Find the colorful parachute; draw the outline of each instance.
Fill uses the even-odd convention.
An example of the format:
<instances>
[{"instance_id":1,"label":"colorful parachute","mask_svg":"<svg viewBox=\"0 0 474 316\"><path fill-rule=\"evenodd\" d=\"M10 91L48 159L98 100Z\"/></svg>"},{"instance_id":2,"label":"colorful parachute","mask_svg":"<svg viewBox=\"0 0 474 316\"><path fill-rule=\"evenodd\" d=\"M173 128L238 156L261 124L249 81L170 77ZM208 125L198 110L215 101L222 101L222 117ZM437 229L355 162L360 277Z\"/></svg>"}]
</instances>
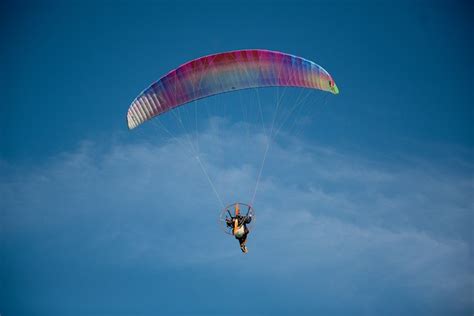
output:
<instances>
[{"instance_id":1,"label":"colorful parachute","mask_svg":"<svg viewBox=\"0 0 474 316\"><path fill-rule=\"evenodd\" d=\"M300 57L274 51L253 49L254 50L241 50L210 55L193 60L171 71L142 92L132 103L127 114L127 122L130 130L155 116L186 103L209 96L230 91L243 89L276 86L290 86L317 89L337 94L339 91L334 81L328 72L315 63Z\"/></svg>"}]
</instances>

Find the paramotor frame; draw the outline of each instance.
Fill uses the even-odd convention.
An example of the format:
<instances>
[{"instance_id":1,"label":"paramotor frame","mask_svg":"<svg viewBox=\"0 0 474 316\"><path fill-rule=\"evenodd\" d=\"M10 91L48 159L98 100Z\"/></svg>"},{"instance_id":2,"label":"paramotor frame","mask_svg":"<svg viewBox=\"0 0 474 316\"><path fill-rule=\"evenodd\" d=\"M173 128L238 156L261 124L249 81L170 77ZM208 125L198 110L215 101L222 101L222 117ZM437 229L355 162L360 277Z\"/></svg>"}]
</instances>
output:
<instances>
[{"instance_id":1,"label":"paramotor frame","mask_svg":"<svg viewBox=\"0 0 474 316\"><path fill-rule=\"evenodd\" d=\"M255 212L252 206L248 204L244 203L237 202L229 205L222 209L219 218L219 223L221 227L226 234L232 235L232 227L227 225L227 221L230 220L236 216L239 215L246 217L247 215L252 217L251 223L247 224L247 228L251 231L253 230L256 221Z\"/></svg>"}]
</instances>

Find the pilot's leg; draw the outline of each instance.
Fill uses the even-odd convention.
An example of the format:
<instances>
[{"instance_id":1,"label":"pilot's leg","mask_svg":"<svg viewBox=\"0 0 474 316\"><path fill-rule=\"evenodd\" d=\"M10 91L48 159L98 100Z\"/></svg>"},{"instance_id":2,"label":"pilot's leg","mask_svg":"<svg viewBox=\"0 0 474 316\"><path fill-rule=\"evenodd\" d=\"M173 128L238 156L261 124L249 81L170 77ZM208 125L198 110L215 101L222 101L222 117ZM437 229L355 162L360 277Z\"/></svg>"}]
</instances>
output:
<instances>
[{"instance_id":1,"label":"pilot's leg","mask_svg":"<svg viewBox=\"0 0 474 316\"><path fill-rule=\"evenodd\" d=\"M243 238L238 239L240 244L240 249L241 247L242 252L247 253L248 251L246 245L247 238L247 234L245 234L241 237Z\"/></svg>"}]
</instances>

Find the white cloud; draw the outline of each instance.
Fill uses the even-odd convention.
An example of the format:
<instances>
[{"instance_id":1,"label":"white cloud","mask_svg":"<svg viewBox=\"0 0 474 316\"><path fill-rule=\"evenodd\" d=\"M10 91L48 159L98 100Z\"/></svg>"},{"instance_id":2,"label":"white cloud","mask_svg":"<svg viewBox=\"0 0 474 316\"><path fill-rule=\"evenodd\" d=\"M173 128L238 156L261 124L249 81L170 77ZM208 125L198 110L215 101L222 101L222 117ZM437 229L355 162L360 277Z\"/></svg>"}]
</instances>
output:
<instances>
[{"instance_id":1,"label":"white cloud","mask_svg":"<svg viewBox=\"0 0 474 316\"><path fill-rule=\"evenodd\" d=\"M349 300L360 291L370 291L366 278L381 288L404 289L421 300L443 299L455 304L469 305L473 282L470 253L472 246L472 168L466 163L453 167L422 160L409 164L403 162L379 161L305 143L284 135L281 143L272 144L255 203L258 215L257 229L253 232L249 242L251 264L241 268L250 275L267 280L299 281L306 288L322 291L322 287L328 287L328 293L340 292L344 300ZM235 241L227 239L216 225L220 205L195 159L191 157L176 143L155 144L151 143L123 144L118 143L99 150L102 144L84 142L75 152L62 154L39 166L14 171L4 162L1 167L8 176L2 179L2 234L7 241L44 235L52 231L61 238L48 241L48 247L71 247L90 260L114 260L125 265L188 265L201 264L226 265L231 260L242 260ZM249 139L242 139L238 124L224 128L222 122L215 121L200 136L201 158L223 202L248 201L252 196L266 139L260 133ZM250 150L240 145L250 143L254 146ZM459 167L465 170L464 174L453 170Z\"/></svg>"}]
</instances>

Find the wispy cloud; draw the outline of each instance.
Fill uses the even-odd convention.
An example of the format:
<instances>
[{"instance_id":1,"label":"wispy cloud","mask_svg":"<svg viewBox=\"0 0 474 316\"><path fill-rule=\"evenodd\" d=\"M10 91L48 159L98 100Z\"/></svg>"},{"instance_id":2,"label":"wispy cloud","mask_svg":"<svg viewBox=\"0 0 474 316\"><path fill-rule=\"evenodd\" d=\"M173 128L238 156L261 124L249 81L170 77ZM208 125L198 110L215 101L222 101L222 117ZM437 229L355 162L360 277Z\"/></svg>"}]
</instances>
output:
<instances>
[{"instance_id":1,"label":"wispy cloud","mask_svg":"<svg viewBox=\"0 0 474 316\"><path fill-rule=\"evenodd\" d=\"M462 310L472 309L473 271L471 265L473 168L468 160L450 165L417 157L401 161L383 160L322 147L283 135L280 141L272 144L254 205L257 211L257 229L250 235L249 265L243 265L241 272L270 286L276 282L284 282L283 294L296 291L300 300L316 293L326 300L337 297L343 302L360 310L393 303L389 298L392 293L401 292L416 306ZM220 206L196 159L190 156L176 143L155 144L147 142L134 144L116 143L109 145L85 141L76 151L59 155L40 165L21 168L2 163L1 193L2 197L2 234L5 252L15 257L15 247L26 242L63 256L81 257L90 263L112 261L119 265L148 267L209 265L223 273L230 260L243 260L237 249L237 243L221 233L216 222ZM200 157L223 203L248 200L252 197L266 138L256 132L251 139L243 139L239 124L224 127L217 121L200 134ZM255 148L234 154L236 148L250 141Z\"/></svg>"}]
</instances>

